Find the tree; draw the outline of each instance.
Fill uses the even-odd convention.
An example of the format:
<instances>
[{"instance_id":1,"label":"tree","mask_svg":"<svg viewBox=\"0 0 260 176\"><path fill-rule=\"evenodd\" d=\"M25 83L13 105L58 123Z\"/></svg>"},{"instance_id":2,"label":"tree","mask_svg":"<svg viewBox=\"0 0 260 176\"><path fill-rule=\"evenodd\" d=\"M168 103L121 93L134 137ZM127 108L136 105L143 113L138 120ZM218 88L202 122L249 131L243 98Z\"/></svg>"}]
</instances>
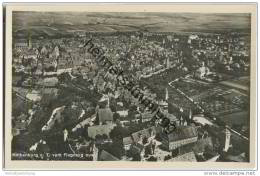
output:
<instances>
[{"instance_id":1,"label":"tree","mask_svg":"<svg viewBox=\"0 0 260 176\"><path fill-rule=\"evenodd\" d=\"M115 112L113 115L113 121L115 122L120 119L120 115L119 114Z\"/></svg>"},{"instance_id":2,"label":"tree","mask_svg":"<svg viewBox=\"0 0 260 176\"><path fill-rule=\"evenodd\" d=\"M146 160L149 161L157 161L157 158L153 156L151 156Z\"/></svg>"},{"instance_id":3,"label":"tree","mask_svg":"<svg viewBox=\"0 0 260 176\"><path fill-rule=\"evenodd\" d=\"M107 134L103 134L101 137L103 138L101 139L108 139L109 138Z\"/></svg>"},{"instance_id":4,"label":"tree","mask_svg":"<svg viewBox=\"0 0 260 176\"><path fill-rule=\"evenodd\" d=\"M110 133L110 137L114 142L114 140L118 140L122 139L122 138L127 136L129 135L129 131L126 129L120 126L116 126Z\"/></svg>"}]
</instances>

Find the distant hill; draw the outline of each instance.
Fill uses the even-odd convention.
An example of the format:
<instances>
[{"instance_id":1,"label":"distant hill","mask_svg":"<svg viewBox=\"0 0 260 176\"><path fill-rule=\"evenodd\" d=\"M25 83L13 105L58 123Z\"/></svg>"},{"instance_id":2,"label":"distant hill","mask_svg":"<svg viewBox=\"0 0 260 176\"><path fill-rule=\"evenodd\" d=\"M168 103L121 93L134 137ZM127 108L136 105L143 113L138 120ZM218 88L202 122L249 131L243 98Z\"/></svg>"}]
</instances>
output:
<instances>
[{"instance_id":1,"label":"distant hill","mask_svg":"<svg viewBox=\"0 0 260 176\"><path fill-rule=\"evenodd\" d=\"M218 33L235 32L250 33L250 14L215 14L181 13L106 13L81 12L13 12L13 36L19 38L27 37L29 32L32 37L55 37L71 35L76 31L87 32L110 32L139 31L162 32L197 32Z\"/></svg>"}]
</instances>

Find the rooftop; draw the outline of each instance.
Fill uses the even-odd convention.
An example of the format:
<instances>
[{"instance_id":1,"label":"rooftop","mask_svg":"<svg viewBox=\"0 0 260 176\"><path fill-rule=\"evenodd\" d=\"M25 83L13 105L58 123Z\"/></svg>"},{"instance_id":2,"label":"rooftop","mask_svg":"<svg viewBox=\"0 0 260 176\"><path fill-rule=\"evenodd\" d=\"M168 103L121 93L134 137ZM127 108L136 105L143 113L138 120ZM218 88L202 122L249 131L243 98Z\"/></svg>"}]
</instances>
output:
<instances>
[{"instance_id":1,"label":"rooftop","mask_svg":"<svg viewBox=\"0 0 260 176\"><path fill-rule=\"evenodd\" d=\"M99 122L113 121L113 114L110 108L102 108L104 109L99 109L98 112Z\"/></svg>"},{"instance_id":2,"label":"rooftop","mask_svg":"<svg viewBox=\"0 0 260 176\"><path fill-rule=\"evenodd\" d=\"M99 157L100 162L101 161L118 161L119 159L111 154L104 150L103 149Z\"/></svg>"},{"instance_id":3,"label":"rooftop","mask_svg":"<svg viewBox=\"0 0 260 176\"><path fill-rule=\"evenodd\" d=\"M184 162L187 161L192 162L196 162L197 161L195 156L194 152L188 152L190 153L186 153L182 155L176 157L169 160L167 160L167 162L178 161Z\"/></svg>"},{"instance_id":4,"label":"rooftop","mask_svg":"<svg viewBox=\"0 0 260 176\"><path fill-rule=\"evenodd\" d=\"M172 132L173 133L168 134L168 139L171 143L172 142L185 139L196 137L198 135L196 127L192 126L181 126L177 128L176 131Z\"/></svg>"}]
</instances>

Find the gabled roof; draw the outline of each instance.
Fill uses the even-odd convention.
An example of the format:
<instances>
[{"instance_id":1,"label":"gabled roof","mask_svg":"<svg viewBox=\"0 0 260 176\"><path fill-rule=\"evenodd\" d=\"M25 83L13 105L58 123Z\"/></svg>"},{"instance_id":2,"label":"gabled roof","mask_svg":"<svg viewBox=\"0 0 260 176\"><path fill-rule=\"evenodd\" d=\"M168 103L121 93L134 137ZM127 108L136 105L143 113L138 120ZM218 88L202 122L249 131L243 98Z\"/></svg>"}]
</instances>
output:
<instances>
[{"instance_id":1,"label":"gabled roof","mask_svg":"<svg viewBox=\"0 0 260 176\"><path fill-rule=\"evenodd\" d=\"M154 133L155 136L156 132L155 127L151 127L149 128L135 132L136 133L132 133L132 135L134 142L138 142L139 140L139 136L142 135L143 137L147 137L147 138L151 137L150 131L151 129Z\"/></svg>"},{"instance_id":2,"label":"gabled roof","mask_svg":"<svg viewBox=\"0 0 260 176\"><path fill-rule=\"evenodd\" d=\"M23 113L16 118L19 120L25 120L29 117Z\"/></svg>"},{"instance_id":3,"label":"gabled roof","mask_svg":"<svg viewBox=\"0 0 260 176\"><path fill-rule=\"evenodd\" d=\"M35 90L31 90L33 91L27 93L26 98L32 101L40 101L42 97L42 96L39 91Z\"/></svg>"},{"instance_id":4,"label":"gabled roof","mask_svg":"<svg viewBox=\"0 0 260 176\"><path fill-rule=\"evenodd\" d=\"M171 121L178 121L178 118L174 115L167 112L165 114L167 118Z\"/></svg>"},{"instance_id":5,"label":"gabled roof","mask_svg":"<svg viewBox=\"0 0 260 176\"><path fill-rule=\"evenodd\" d=\"M211 137L209 137L207 138L198 140L195 145L194 144L193 150L195 153L199 153L204 152L205 148L208 147L213 148L213 143Z\"/></svg>"},{"instance_id":6,"label":"gabled roof","mask_svg":"<svg viewBox=\"0 0 260 176\"><path fill-rule=\"evenodd\" d=\"M54 94L56 96L58 93L58 89L56 88L44 88L42 91L43 94Z\"/></svg>"},{"instance_id":7,"label":"gabled roof","mask_svg":"<svg viewBox=\"0 0 260 176\"><path fill-rule=\"evenodd\" d=\"M111 154L104 150L102 150L100 155L99 158L100 161L119 161L119 159Z\"/></svg>"},{"instance_id":8,"label":"gabled roof","mask_svg":"<svg viewBox=\"0 0 260 176\"><path fill-rule=\"evenodd\" d=\"M241 153L241 154L236 156L230 155L227 156L226 159L231 161L238 162L246 162L247 160L245 156L245 153Z\"/></svg>"},{"instance_id":9,"label":"gabled roof","mask_svg":"<svg viewBox=\"0 0 260 176\"><path fill-rule=\"evenodd\" d=\"M22 130L26 129L28 125L27 122L15 122L15 128L18 129L22 129Z\"/></svg>"},{"instance_id":10,"label":"gabled roof","mask_svg":"<svg viewBox=\"0 0 260 176\"><path fill-rule=\"evenodd\" d=\"M174 131L172 133L168 134L168 138L169 142L172 142L181 140L190 138L197 137L198 134L197 131L196 127L192 126L181 126L179 127Z\"/></svg>"},{"instance_id":11,"label":"gabled roof","mask_svg":"<svg viewBox=\"0 0 260 176\"><path fill-rule=\"evenodd\" d=\"M140 145L142 144L137 143L133 145L132 144L130 149L131 153L136 154L140 154L144 147L145 146Z\"/></svg>"},{"instance_id":12,"label":"gabled roof","mask_svg":"<svg viewBox=\"0 0 260 176\"><path fill-rule=\"evenodd\" d=\"M133 142L132 138L130 137L127 137L123 138L123 144L126 145L134 143Z\"/></svg>"},{"instance_id":13,"label":"gabled roof","mask_svg":"<svg viewBox=\"0 0 260 176\"><path fill-rule=\"evenodd\" d=\"M88 135L89 137L94 139L96 136L96 135L100 134L99 135L107 134L105 135L109 136L109 134L113 128L114 128L115 124L108 124L106 125L100 125L88 127Z\"/></svg>"},{"instance_id":14,"label":"gabled roof","mask_svg":"<svg viewBox=\"0 0 260 176\"><path fill-rule=\"evenodd\" d=\"M113 121L113 114L110 108L101 108L103 109L98 109L98 112L99 122Z\"/></svg>"},{"instance_id":15,"label":"gabled roof","mask_svg":"<svg viewBox=\"0 0 260 176\"><path fill-rule=\"evenodd\" d=\"M45 78L41 80L38 81L39 86L40 85L54 87L58 82L58 78L56 77L49 77Z\"/></svg>"},{"instance_id":16,"label":"gabled roof","mask_svg":"<svg viewBox=\"0 0 260 176\"><path fill-rule=\"evenodd\" d=\"M142 119L149 119L153 118L154 115L150 113L143 113L142 115Z\"/></svg>"}]
</instances>

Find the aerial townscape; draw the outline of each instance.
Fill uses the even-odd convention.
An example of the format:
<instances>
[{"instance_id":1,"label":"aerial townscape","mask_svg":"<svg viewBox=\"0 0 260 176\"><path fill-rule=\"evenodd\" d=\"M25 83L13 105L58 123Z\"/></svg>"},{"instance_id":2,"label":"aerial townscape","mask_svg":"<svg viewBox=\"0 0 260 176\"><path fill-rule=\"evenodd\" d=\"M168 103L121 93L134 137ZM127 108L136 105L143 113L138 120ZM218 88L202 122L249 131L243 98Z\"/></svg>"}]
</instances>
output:
<instances>
[{"instance_id":1,"label":"aerial townscape","mask_svg":"<svg viewBox=\"0 0 260 176\"><path fill-rule=\"evenodd\" d=\"M205 15L201 14L140 13L117 13L13 12L12 65L12 160L60 160L93 161L128 161L175 162L179 161L200 162L249 162L250 114L250 16L233 14L226 15L212 14ZM84 45L90 38L96 46L104 51L104 55L115 65L123 70L125 76L138 86L145 97L155 102L174 128L173 130L163 128L160 121L155 119L156 112L152 112L127 90L118 83L118 79L100 64Z\"/></svg>"}]
</instances>

